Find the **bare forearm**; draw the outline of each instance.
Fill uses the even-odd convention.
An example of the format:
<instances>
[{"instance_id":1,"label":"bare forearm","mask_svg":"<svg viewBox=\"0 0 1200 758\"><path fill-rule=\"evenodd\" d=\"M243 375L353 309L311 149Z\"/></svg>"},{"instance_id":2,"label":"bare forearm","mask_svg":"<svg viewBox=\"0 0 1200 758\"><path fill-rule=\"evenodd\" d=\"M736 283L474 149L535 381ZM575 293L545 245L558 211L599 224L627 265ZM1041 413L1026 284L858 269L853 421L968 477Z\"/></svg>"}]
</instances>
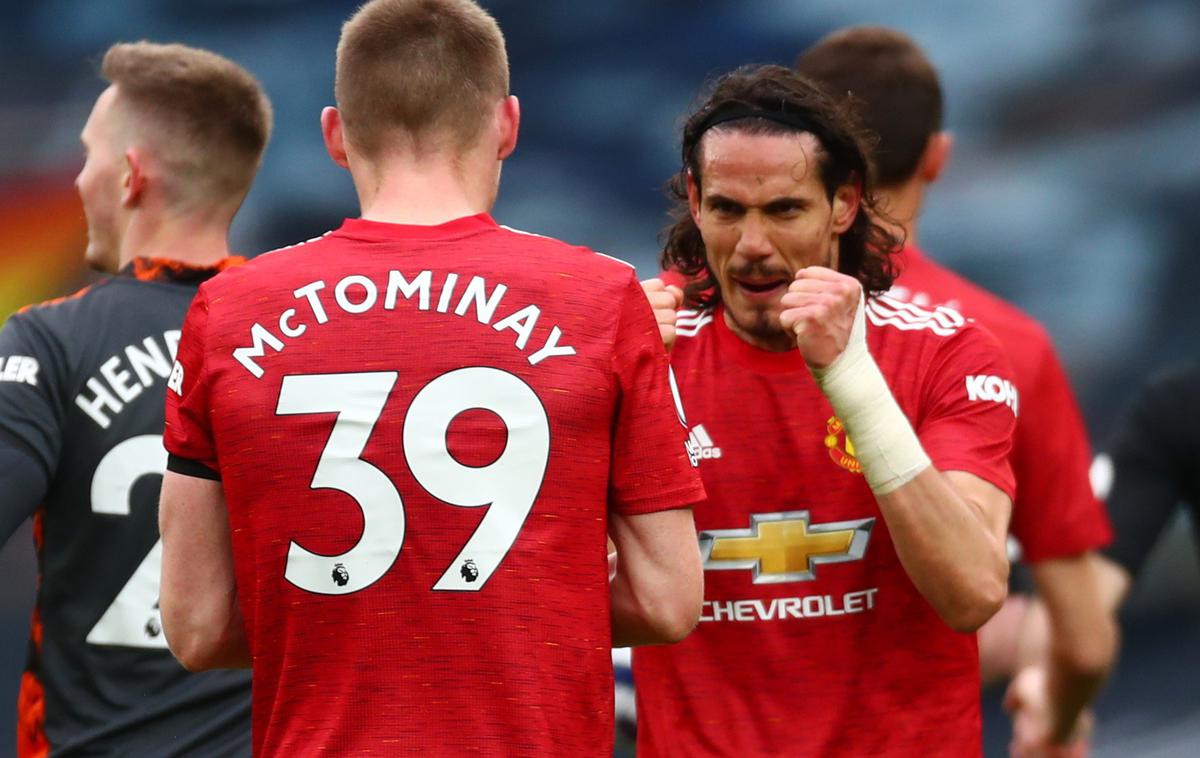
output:
<instances>
[{"instance_id":1,"label":"bare forearm","mask_svg":"<svg viewBox=\"0 0 1200 758\"><path fill-rule=\"evenodd\" d=\"M216 668L247 667L251 661L239 605L229 528L223 491L220 482L187 476L168 471L164 477L159 512L159 521L163 547L160 593L160 606L164 630L170 649L183 666L192 671Z\"/></svg>"},{"instance_id":2,"label":"bare forearm","mask_svg":"<svg viewBox=\"0 0 1200 758\"><path fill-rule=\"evenodd\" d=\"M960 495L944 474L931 467L902 486L877 498L901 563L916 587L951 627L964 632L974 631L998 610L1005 597L1009 566L1003 545L978 509Z\"/></svg>"},{"instance_id":3,"label":"bare forearm","mask_svg":"<svg viewBox=\"0 0 1200 758\"><path fill-rule=\"evenodd\" d=\"M610 520L610 534L618 553L616 577L610 583L612 645L616 647L673 643L682 640L697 624L703 599L703 571L690 508L635 516L613 516Z\"/></svg>"},{"instance_id":4,"label":"bare forearm","mask_svg":"<svg viewBox=\"0 0 1200 758\"><path fill-rule=\"evenodd\" d=\"M164 629L172 652L184 667L191 671L197 671L221 668L250 668L252 660L244 630L243 619L235 601L232 608L221 602L206 604L202 602L176 605L168 605L164 597L163 608Z\"/></svg>"},{"instance_id":5,"label":"bare forearm","mask_svg":"<svg viewBox=\"0 0 1200 758\"><path fill-rule=\"evenodd\" d=\"M1107 676L1108 670L1081 670L1072 663L1071 656L1051 653L1047 663L1047 687L1051 716L1049 739L1051 743L1064 743L1073 739L1080 718L1102 688Z\"/></svg>"},{"instance_id":6,"label":"bare forearm","mask_svg":"<svg viewBox=\"0 0 1200 758\"><path fill-rule=\"evenodd\" d=\"M996 682L1011 679L1025 664L1022 647L1024 619L1027 615L1028 597L1017 592L1009 595L999 611L980 628L977 635L979 652L981 685L987 686Z\"/></svg>"},{"instance_id":7,"label":"bare forearm","mask_svg":"<svg viewBox=\"0 0 1200 758\"><path fill-rule=\"evenodd\" d=\"M1043 660L1047 670L1047 693L1049 704L1049 738L1051 742L1063 742L1072 736L1080 715L1092 701L1102 686L1115 660L1119 634L1116 618L1116 603L1106 585L1099 556L1088 553L1069 558L1048 561L1033 565L1033 575L1041 597L1031 605L1027 637L1043 641Z\"/></svg>"},{"instance_id":8,"label":"bare forearm","mask_svg":"<svg viewBox=\"0 0 1200 758\"><path fill-rule=\"evenodd\" d=\"M627 583L618 575L612 586L611 626L613 647L628 647L658 644L671 644L684 638L694 625L694 619L691 623L679 622L673 624L668 620L671 616L669 609L648 607L629 591Z\"/></svg>"}]
</instances>

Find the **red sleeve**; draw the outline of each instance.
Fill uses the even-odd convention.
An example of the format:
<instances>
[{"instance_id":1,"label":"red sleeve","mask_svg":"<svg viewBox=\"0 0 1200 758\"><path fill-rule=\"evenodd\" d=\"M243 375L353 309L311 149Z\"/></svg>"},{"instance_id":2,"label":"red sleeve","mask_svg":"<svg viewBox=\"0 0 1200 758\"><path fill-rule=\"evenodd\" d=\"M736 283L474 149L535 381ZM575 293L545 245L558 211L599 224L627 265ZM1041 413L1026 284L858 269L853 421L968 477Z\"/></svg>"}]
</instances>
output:
<instances>
[{"instance_id":1,"label":"red sleeve","mask_svg":"<svg viewBox=\"0 0 1200 758\"><path fill-rule=\"evenodd\" d=\"M613 428L609 502L611 510L626 515L654 512L693 505L705 499L704 488L686 450L687 430L682 421L669 376L669 363L653 313L635 275L631 272L628 284L623 295L617 320L612 367L620 390Z\"/></svg>"},{"instance_id":2,"label":"red sleeve","mask_svg":"<svg viewBox=\"0 0 1200 758\"><path fill-rule=\"evenodd\" d=\"M661 272L658 276L665 284L669 286L673 285L682 288L686 286L688 282L687 278L677 271L672 269L668 269Z\"/></svg>"},{"instance_id":3,"label":"red sleeve","mask_svg":"<svg viewBox=\"0 0 1200 758\"><path fill-rule=\"evenodd\" d=\"M916 431L926 452L939 471L963 471L973 474L998 487L1012 498L1015 492L1015 484L1009 461L1016 415L1019 411L1019 399L1010 365L994 337L980 326L969 324L941 342L930 366L923 395L922 409Z\"/></svg>"},{"instance_id":4,"label":"red sleeve","mask_svg":"<svg viewBox=\"0 0 1200 758\"><path fill-rule=\"evenodd\" d=\"M1021 405L1016 427L1012 464L1018 484L1018 496L1014 504L1011 532L1021 544L1025 560L1032 562L1071 556L1103 547L1112 540L1111 527L1103 507L1093 494L1088 477L1091 451L1084 424L1066 375L1048 339L1029 349L1038 351L1036 379L1030 386L1021 386Z\"/></svg>"},{"instance_id":5,"label":"red sleeve","mask_svg":"<svg viewBox=\"0 0 1200 758\"><path fill-rule=\"evenodd\" d=\"M208 303L203 285L192 303L184 321L175 364L169 380L166 396L164 446L172 456L194 462L214 471L218 471L217 456L210 423L208 374L205 355L208 314Z\"/></svg>"}]
</instances>

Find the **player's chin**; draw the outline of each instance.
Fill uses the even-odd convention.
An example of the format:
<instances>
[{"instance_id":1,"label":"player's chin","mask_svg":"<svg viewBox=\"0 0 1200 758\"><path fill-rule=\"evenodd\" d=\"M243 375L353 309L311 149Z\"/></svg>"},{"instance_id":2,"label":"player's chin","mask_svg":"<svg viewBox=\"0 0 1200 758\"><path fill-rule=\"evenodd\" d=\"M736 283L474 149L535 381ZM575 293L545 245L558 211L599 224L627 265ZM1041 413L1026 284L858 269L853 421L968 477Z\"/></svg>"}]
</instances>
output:
<instances>
[{"instance_id":1,"label":"player's chin","mask_svg":"<svg viewBox=\"0 0 1200 758\"><path fill-rule=\"evenodd\" d=\"M784 309L780 302L768 303L736 304L726 301L726 306L737 325L740 329L760 340L768 342L774 342L786 337L787 331L781 325L780 316Z\"/></svg>"},{"instance_id":2,"label":"player's chin","mask_svg":"<svg viewBox=\"0 0 1200 758\"><path fill-rule=\"evenodd\" d=\"M772 298L749 298L741 297L739 292L734 297L726 299L726 307L733 312L733 316L738 323L748 330L756 332L763 332L780 329L780 315L784 309L781 301L783 292Z\"/></svg>"},{"instance_id":3,"label":"player's chin","mask_svg":"<svg viewBox=\"0 0 1200 758\"><path fill-rule=\"evenodd\" d=\"M84 261L89 268L101 273L115 273L117 268L116 264L115 255L111 255L105 247L89 241L84 254Z\"/></svg>"}]
</instances>

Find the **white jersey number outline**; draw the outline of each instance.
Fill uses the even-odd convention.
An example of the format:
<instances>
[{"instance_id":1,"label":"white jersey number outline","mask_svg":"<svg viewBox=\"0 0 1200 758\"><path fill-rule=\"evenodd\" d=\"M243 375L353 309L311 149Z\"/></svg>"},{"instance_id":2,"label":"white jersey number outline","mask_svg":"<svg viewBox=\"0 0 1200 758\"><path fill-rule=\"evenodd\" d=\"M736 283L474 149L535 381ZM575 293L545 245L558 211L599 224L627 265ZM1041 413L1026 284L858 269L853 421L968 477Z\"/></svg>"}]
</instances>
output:
<instances>
[{"instance_id":1,"label":"white jersey number outline","mask_svg":"<svg viewBox=\"0 0 1200 758\"><path fill-rule=\"evenodd\" d=\"M161 573L162 542L159 538L87 636L86 642L97 645L113 645L167 650L168 646L162 627L158 605ZM161 435L149 434L129 438L116 445L102 458L93 475L91 490L91 510L96 513L125 516L131 514L130 499L133 486L141 477L153 474L162 475L168 462Z\"/></svg>"},{"instance_id":2,"label":"white jersey number outline","mask_svg":"<svg viewBox=\"0 0 1200 758\"><path fill-rule=\"evenodd\" d=\"M447 372L431 381L417 393L408 409L403 427L403 452L413 477L430 495L453 507L489 507L478 527L432 589L444 591L478 591L484 587L515 542L533 506L544 479L550 448L549 419L534 389L513 374L494 368L470 367ZM348 552L331 556L312 553L295 541L290 542L284 576L287 581L304 590L325 595L349 594L366 588L384 576L401 553L407 526L403 500L394 483L379 469L360 457L398 377L398 372L369 372L361 373L290 375L283 377L277 415L338 414L310 485L311 489L333 489L349 495L363 511L363 530L358 542ZM500 457L485 467L466 466L453 458L446 446L446 432L454 418L469 409L484 409L499 416L507 428L507 443Z\"/></svg>"}]
</instances>

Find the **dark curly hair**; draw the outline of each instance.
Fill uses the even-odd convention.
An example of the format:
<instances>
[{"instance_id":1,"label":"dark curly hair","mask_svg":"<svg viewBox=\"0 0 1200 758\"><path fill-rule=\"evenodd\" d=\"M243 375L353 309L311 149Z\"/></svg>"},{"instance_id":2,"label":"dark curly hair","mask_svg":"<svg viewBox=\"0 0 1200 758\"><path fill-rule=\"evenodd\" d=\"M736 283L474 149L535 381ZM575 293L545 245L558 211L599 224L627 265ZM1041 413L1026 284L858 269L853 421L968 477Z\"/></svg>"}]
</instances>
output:
<instances>
[{"instance_id":1,"label":"dark curly hair","mask_svg":"<svg viewBox=\"0 0 1200 758\"><path fill-rule=\"evenodd\" d=\"M703 135L712 129L731 130L754 135L812 133L821 145L819 160L821 178L830 201L838 188L854 181L861 184L861 203L854 222L839 238L839 271L858 279L869 294L888 290L897 274L894 257L904 242L876 220L888 218L876 205L870 135L860 127L849 104L837 104L809 79L777 64L740 67L712 82L706 99L688 118L683 129L681 170L668 183L667 192L676 202L672 224L665 230L661 264L665 270L674 270L686 277L685 300L692 307L709 308L720 302L719 286L708 264L704 241L689 211L687 189L688 174L701 186L700 149ZM745 115L758 112L769 116Z\"/></svg>"}]
</instances>

